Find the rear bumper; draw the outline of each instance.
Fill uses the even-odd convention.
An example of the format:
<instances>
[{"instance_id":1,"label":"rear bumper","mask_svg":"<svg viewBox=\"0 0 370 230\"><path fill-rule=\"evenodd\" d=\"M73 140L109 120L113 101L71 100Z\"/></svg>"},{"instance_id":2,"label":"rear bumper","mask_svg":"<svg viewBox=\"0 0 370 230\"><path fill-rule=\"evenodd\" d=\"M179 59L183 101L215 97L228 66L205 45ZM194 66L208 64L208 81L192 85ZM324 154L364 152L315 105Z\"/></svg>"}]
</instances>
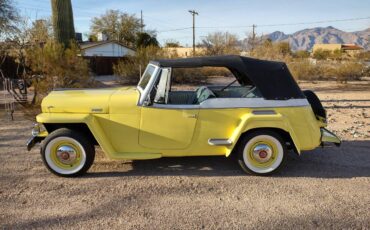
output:
<instances>
[{"instance_id":1,"label":"rear bumper","mask_svg":"<svg viewBox=\"0 0 370 230\"><path fill-rule=\"evenodd\" d=\"M325 143L334 143L338 148L341 144L341 141L335 134L324 128L320 128L321 132L321 144L323 145Z\"/></svg>"}]
</instances>

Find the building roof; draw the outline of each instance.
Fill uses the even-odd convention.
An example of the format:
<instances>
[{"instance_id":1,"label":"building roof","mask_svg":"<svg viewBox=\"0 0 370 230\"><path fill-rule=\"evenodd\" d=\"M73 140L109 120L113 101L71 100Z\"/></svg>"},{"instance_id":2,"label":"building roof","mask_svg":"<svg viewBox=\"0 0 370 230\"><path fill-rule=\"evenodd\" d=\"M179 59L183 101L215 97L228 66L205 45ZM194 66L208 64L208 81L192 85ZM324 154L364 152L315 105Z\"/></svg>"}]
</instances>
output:
<instances>
[{"instance_id":1,"label":"building roof","mask_svg":"<svg viewBox=\"0 0 370 230\"><path fill-rule=\"evenodd\" d=\"M128 49L130 49L134 51L136 50L125 45L118 41L112 40L107 40L109 41L105 41L89 42L84 42L79 44L81 49L83 50L86 49L92 48L98 46L104 45L105 44L114 43L124 47Z\"/></svg>"},{"instance_id":2,"label":"building roof","mask_svg":"<svg viewBox=\"0 0 370 230\"><path fill-rule=\"evenodd\" d=\"M355 44L314 44L313 49L313 51L320 49L333 51L336 50L361 50L364 48Z\"/></svg>"},{"instance_id":3,"label":"building roof","mask_svg":"<svg viewBox=\"0 0 370 230\"><path fill-rule=\"evenodd\" d=\"M364 48L358 45L354 44L342 44L342 49L345 50L363 50Z\"/></svg>"},{"instance_id":4,"label":"building roof","mask_svg":"<svg viewBox=\"0 0 370 230\"><path fill-rule=\"evenodd\" d=\"M280 100L284 100L294 98L304 98L304 95L292 76L285 63L272 61L262 60L234 55L227 55L225 56L200 57L173 59L167 59L151 61L151 63L162 67L183 68L210 67L224 67L229 69L237 79L241 85L247 85L251 84L257 87L265 99Z\"/></svg>"}]
</instances>

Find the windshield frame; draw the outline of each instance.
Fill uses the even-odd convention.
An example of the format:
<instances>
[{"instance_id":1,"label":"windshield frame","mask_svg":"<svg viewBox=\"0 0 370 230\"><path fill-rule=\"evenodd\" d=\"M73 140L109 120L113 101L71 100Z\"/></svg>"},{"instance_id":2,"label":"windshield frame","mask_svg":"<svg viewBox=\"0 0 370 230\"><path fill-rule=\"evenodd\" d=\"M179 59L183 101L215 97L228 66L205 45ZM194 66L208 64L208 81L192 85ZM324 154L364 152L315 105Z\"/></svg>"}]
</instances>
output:
<instances>
[{"instance_id":1,"label":"windshield frame","mask_svg":"<svg viewBox=\"0 0 370 230\"><path fill-rule=\"evenodd\" d=\"M149 63L141 78L137 86L138 91L140 92L140 96L139 100L138 105L143 105L144 102L151 90L154 83L158 76L158 74L160 71L160 67L151 63ZM146 85L147 86L143 89L140 85L141 80L142 82L143 77L146 73L148 71L149 67L153 67L155 68L150 78L150 79Z\"/></svg>"}]
</instances>

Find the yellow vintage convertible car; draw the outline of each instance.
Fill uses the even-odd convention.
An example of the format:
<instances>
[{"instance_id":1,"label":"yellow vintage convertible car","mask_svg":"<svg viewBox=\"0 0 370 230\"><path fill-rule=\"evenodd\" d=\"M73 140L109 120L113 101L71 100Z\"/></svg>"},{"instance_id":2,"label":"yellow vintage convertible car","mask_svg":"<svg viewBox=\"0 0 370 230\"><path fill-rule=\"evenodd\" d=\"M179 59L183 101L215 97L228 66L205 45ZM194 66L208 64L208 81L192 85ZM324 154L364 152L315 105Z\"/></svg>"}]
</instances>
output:
<instances>
[{"instance_id":1,"label":"yellow vintage convertible car","mask_svg":"<svg viewBox=\"0 0 370 230\"><path fill-rule=\"evenodd\" d=\"M327 141L340 145L341 141L332 133L326 129L326 113L320 101L312 91L301 91L284 63L261 60L238 56L217 56L151 61L148 65L137 86L105 89L93 89L53 90L42 102L42 113L36 117L37 123L32 132L33 136L26 145L29 151L36 143L41 142L41 155L46 167L54 174L67 177L77 176L86 172L93 163L95 155L95 146L99 145L109 159L122 159L141 160L165 157L222 155L227 157L231 155L235 156L242 169L248 173L259 175L268 175L280 170L286 161L288 149L300 154L303 150L312 150ZM221 86L202 86L193 91L175 90L173 86L173 71L178 68L197 68L200 67L225 67L235 76L233 83Z\"/></svg>"}]
</instances>

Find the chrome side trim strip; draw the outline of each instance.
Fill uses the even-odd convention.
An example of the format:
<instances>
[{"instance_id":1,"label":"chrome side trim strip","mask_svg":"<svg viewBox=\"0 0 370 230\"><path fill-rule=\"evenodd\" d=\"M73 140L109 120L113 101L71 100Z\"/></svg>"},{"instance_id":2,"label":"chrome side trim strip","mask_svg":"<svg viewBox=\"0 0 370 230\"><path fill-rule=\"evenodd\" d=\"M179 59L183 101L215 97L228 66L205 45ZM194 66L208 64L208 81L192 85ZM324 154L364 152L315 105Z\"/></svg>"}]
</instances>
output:
<instances>
[{"instance_id":1,"label":"chrome side trim strip","mask_svg":"<svg viewBox=\"0 0 370 230\"><path fill-rule=\"evenodd\" d=\"M232 145L232 141L231 141L228 139L218 139L214 138L213 140L212 138L208 140L208 144L214 146L228 146Z\"/></svg>"},{"instance_id":2,"label":"chrome side trim strip","mask_svg":"<svg viewBox=\"0 0 370 230\"><path fill-rule=\"evenodd\" d=\"M156 108L173 109L199 109L200 107L200 105L185 104L181 105L173 104L153 104L152 107Z\"/></svg>"},{"instance_id":3,"label":"chrome side trim strip","mask_svg":"<svg viewBox=\"0 0 370 230\"><path fill-rule=\"evenodd\" d=\"M263 98L212 98L206 100L200 104L202 108L265 108L288 107L302 107L310 105L307 99L299 99L277 100L267 100Z\"/></svg>"},{"instance_id":4,"label":"chrome side trim strip","mask_svg":"<svg viewBox=\"0 0 370 230\"><path fill-rule=\"evenodd\" d=\"M304 107L310 105L307 99L299 99L277 100L267 100L263 98L213 98L203 101L200 105L186 104L155 104L151 106L156 108L171 109L218 109L239 108L267 108L290 107ZM270 115L274 113L269 112Z\"/></svg>"},{"instance_id":5,"label":"chrome side trim strip","mask_svg":"<svg viewBox=\"0 0 370 230\"><path fill-rule=\"evenodd\" d=\"M253 110L252 113L256 115L273 115L277 113L273 110Z\"/></svg>"}]
</instances>

